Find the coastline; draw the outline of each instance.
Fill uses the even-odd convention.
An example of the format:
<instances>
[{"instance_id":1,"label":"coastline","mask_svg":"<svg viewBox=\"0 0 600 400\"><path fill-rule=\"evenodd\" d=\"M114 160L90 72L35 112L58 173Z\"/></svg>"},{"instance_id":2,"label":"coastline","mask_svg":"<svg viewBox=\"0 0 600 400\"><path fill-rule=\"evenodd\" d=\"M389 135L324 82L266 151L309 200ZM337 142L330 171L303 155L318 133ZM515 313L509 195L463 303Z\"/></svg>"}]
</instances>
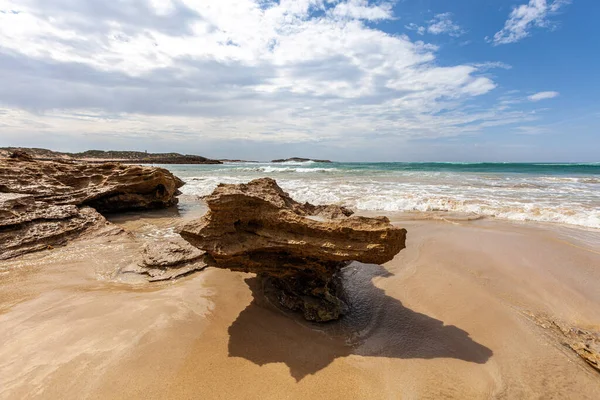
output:
<instances>
[{"instance_id":1,"label":"coastline","mask_svg":"<svg viewBox=\"0 0 600 400\"><path fill-rule=\"evenodd\" d=\"M394 223L409 229L407 248L384 266L348 267L346 281L356 309L339 323L316 326L276 309L248 287L253 275L210 268L172 282L152 283L116 279L115 271L126 264L136 245L125 237L102 237L76 240L67 246L3 262L0 274L0 335L5 339L0 356L1 398L232 398L280 398L284 397L379 398L526 398L541 397L599 398L600 377L549 330L535 322L534 316L545 316L584 329L600 330L600 296L594 283L600 281L600 255L594 249L598 236L592 231L582 239L568 229L530 223L519 224L489 219L447 218L443 220L416 219L406 214L386 213ZM161 235L180 222L200 216L207 208L192 197L183 197L177 209L114 215L108 219L136 235Z\"/></svg>"}]
</instances>

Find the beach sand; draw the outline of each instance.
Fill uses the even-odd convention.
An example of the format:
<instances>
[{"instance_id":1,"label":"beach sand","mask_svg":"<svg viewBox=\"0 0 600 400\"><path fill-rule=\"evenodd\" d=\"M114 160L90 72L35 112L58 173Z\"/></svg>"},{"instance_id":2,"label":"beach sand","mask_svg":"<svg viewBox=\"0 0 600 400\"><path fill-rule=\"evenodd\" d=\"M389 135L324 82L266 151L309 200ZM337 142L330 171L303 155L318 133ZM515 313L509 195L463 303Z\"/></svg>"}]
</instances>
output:
<instances>
[{"instance_id":1,"label":"beach sand","mask_svg":"<svg viewBox=\"0 0 600 400\"><path fill-rule=\"evenodd\" d=\"M232 399L290 399L303 398L354 399L457 399L600 398L600 375L560 342L561 338L538 322L540 317L595 331L600 330L600 233L561 227L454 218L435 220L391 214L392 221L408 230L407 248L383 266L353 263L343 271L352 311L338 323L311 324L268 303L253 275L211 268L175 281L151 284L117 275L116 271L133 262L140 245L135 236L163 234L183 220L199 216L205 208L187 208L183 216L171 211L116 217L112 220L134 233L76 241L67 246L0 263L0 397L4 399Z\"/></svg>"}]
</instances>

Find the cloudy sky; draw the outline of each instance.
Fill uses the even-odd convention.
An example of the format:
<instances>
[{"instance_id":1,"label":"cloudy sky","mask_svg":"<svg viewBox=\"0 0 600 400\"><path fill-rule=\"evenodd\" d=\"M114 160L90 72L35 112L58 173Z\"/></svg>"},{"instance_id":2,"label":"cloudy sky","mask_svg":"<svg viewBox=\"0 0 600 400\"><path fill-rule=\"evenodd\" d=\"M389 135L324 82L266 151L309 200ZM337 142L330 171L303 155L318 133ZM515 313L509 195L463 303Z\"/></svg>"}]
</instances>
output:
<instances>
[{"instance_id":1,"label":"cloudy sky","mask_svg":"<svg viewBox=\"0 0 600 400\"><path fill-rule=\"evenodd\" d=\"M346 161L600 161L600 55L600 35L595 24L600 8L597 0L279 0L0 0L0 146L46 147L57 150L116 149L183 152L222 158L267 159L292 156L322 157Z\"/></svg>"}]
</instances>

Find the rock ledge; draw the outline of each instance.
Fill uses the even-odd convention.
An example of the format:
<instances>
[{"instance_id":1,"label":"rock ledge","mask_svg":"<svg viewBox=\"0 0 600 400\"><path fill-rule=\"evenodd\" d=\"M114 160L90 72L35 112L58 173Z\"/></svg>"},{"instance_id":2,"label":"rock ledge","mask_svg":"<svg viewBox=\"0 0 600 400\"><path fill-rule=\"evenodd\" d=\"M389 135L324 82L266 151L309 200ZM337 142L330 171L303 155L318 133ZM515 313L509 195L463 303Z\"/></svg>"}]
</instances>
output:
<instances>
[{"instance_id":1,"label":"rock ledge","mask_svg":"<svg viewBox=\"0 0 600 400\"><path fill-rule=\"evenodd\" d=\"M140 210L168 207L177 203L178 188L184 183L165 169L113 163L95 164L60 161L36 161L26 152L16 151L7 158L0 159L0 260L63 244L86 231L110 225L100 213Z\"/></svg>"},{"instance_id":2,"label":"rock ledge","mask_svg":"<svg viewBox=\"0 0 600 400\"><path fill-rule=\"evenodd\" d=\"M389 261L405 246L406 230L392 226L386 217L368 218L352 215L350 210L337 206L319 206L298 203L282 190L272 178L262 178L240 185L220 184L213 193L205 198L210 210L204 217L185 226L179 234L191 244L207 252L206 260L209 265L239 271L257 273L277 299L279 304L289 309L301 311L307 320L324 321L338 319L346 310L342 285L339 279L339 270L351 261L379 264Z\"/></svg>"}]
</instances>

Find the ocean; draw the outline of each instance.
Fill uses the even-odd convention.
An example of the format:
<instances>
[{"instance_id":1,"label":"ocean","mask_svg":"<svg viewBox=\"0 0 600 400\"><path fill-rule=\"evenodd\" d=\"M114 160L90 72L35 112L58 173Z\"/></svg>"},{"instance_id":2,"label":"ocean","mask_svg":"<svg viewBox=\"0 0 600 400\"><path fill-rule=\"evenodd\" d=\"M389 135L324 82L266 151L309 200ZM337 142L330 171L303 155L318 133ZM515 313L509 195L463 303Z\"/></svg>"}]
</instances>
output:
<instances>
[{"instance_id":1,"label":"ocean","mask_svg":"<svg viewBox=\"0 0 600 400\"><path fill-rule=\"evenodd\" d=\"M533 221L563 224L588 228L600 229L600 163L585 164L519 163L307 163L286 162L282 163L231 163L219 165L163 165L187 183L181 190L186 195L208 195L220 183L243 183L261 177L271 177L296 200L316 204L336 203L361 211L437 213L452 213L519 221Z\"/></svg>"}]
</instances>

